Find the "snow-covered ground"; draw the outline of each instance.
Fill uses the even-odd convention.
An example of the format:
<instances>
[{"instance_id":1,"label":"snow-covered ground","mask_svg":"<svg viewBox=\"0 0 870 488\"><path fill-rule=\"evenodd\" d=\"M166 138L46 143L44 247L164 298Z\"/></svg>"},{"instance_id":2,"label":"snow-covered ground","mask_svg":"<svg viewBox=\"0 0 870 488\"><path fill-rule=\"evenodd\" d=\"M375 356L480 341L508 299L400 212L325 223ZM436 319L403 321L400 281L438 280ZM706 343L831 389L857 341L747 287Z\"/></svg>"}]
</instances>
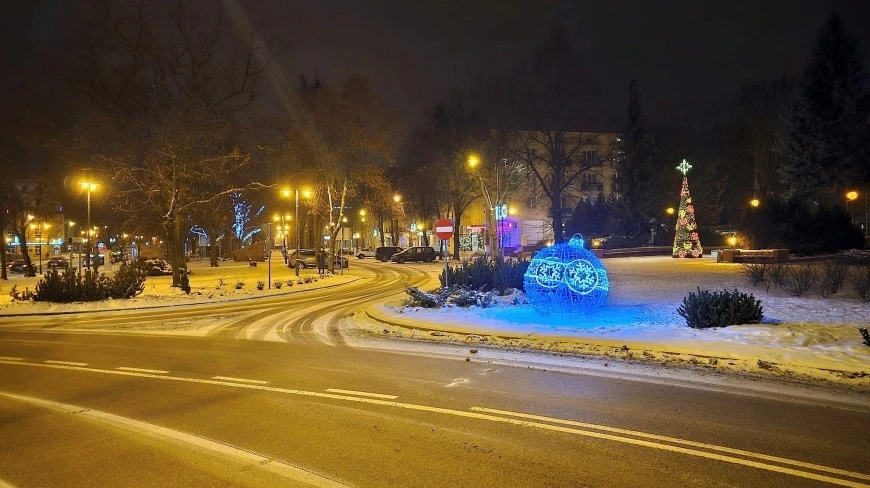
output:
<instances>
[{"instance_id":1,"label":"snow-covered ground","mask_svg":"<svg viewBox=\"0 0 870 488\"><path fill-rule=\"evenodd\" d=\"M622 358L691 363L758 372L824 378L870 388L870 347L864 345L856 327L870 325L870 304L859 302L847 283L841 293L825 299L810 292L802 297L791 297L784 291L748 285L737 264L716 263L712 258L677 260L667 257L605 259L611 283L611 292L606 310L583 318L568 318L557 315L543 316L527 305L510 305L510 299L501 299L499 306L484 309L451 307L436 309L412 309L395 304L369 310L374 317L399 326L392 333L435 339L585 354L603 354ZM702 289L737 289L751 293L761 300L765 318L762 324L733 326L715 329L690 329L676 311L683 297L698 287ZM438 330L435 334L419 330Z\"/></svg>"},{"instance_id":2,"label":"snow-covered ground","mask_svg":"<svg viewBox=\"0 0 870 488\"><path fill-rule=\"evenodd\" d=\"M12 301L10 294L11 288L17 284L17 291L33 290L41 277L25 278L21 275L10 274L10 279L6 282L0 281L0 315L46 313L75 312L160 307L199 303L210 303L293 293L338 285L355 281L357 277L346 274L331 275L320 279L316 269L300 270L300 278L310 277L319 279L315 282L299 284L294 269L285 267L280 253L273 253L271 265L272 289L268 289L269 266L265 262L252 267L245 262L222 261L217 268L210 267L207 259L189 261L191 293L186 295L181 289L171 287L171 276L147 277L143 294L131 299L63 304L27 301ZM110 277L117 268L118 264L100 267L100 271ZM265 289L257 290L257 281L263 281ZM282 281L280 290L274 287L274 281ZM235 288L237 282L245 283L239 290ZM287 285L288 280L293 282L292 286Z\"/></svg>"}]
</instances>

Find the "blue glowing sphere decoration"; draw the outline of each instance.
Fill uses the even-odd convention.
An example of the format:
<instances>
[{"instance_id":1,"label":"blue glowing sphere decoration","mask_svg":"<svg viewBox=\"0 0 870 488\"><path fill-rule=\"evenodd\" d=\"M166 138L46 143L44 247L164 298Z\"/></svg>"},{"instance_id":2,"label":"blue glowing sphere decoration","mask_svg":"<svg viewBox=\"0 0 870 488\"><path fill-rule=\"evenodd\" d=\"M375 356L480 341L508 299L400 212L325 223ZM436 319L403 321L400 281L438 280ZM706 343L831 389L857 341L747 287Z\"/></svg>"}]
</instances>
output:
<instances>
[{"instance_id":1,"label":"blue glowing sphere decoration","mask_svg":"<svg viewBox=\"0 0 870 488\"><path fill-rule=\"evenodd\" d=\"M609 283L606 270L599 259L589 250L583 247L584 242L580 234L575 234L568 243L553 245L538 252L532 260L524 276L524 286L527 300L539 313L577 315L600 309L606 302L609 291Z\"/></svg>"}]
</instances>

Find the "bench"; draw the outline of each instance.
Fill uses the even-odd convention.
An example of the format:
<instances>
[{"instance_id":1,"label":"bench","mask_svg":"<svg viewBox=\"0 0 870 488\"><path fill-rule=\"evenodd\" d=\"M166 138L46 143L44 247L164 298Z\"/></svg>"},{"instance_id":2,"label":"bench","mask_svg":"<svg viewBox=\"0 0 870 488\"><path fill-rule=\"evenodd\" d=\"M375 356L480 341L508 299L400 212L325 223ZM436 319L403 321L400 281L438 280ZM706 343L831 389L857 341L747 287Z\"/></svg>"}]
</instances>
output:
<instances>
[{"instance_id":1,"label":"bench","mask_svg":"<svg viewBox=\"0 0 870 488\"><path fill-rule=\"evenodd\" d=\"M717 262L746 263L784 263L789 261L789 249L752 249L748 250L738 249L722 249L717 255Z\"/></svg>"}]
</instances>

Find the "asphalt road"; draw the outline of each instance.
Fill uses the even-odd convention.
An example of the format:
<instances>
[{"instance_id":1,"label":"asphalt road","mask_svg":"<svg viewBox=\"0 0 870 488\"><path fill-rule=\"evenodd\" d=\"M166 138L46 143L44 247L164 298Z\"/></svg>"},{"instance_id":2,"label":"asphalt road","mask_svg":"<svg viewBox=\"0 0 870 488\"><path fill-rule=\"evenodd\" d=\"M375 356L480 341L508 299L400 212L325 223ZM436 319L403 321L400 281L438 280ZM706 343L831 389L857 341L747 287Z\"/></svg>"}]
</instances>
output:
<instances>
[{"instance_id":1,"label":"asphalt road","mask_svg":"<svg viewBox=\"0 0 870 488\"><path fill-rule=\"evenodd\" d=\"M870 405L828 403L683 385L529 369L432 354L393 352L351 347L341 334L341 324L363 305L400 291L402 283L429 280L419 265L355 265L365 278L344 288L263 301L134 312L0 320L0 485L27 487L58 486L519 486L662 487L685 486L870 486L868 421ZM165 321L239 313L200 337L59 331L58 324L114 325L142 321Z\"/></svg>"}]
</instances>

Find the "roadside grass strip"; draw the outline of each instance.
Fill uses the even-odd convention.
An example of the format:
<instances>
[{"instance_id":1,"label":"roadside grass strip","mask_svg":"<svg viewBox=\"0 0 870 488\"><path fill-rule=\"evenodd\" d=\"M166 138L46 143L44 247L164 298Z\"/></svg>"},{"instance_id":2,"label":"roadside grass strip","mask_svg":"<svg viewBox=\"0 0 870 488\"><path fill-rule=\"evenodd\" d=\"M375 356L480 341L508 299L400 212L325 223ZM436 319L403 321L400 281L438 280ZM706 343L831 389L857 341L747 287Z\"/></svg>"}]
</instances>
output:
<instances>
[{"instance_id":1,"label":"roadside grass strip","mask_svg":"<svg viewBox=\"0 0 870 488\"><path fill-rule=\"evenodd\" d=\"M0 364L58 369L104 374L119 375L241 388L308 397L355 402L501 423L629 444L724 462L836 485L857 488L870 488L870 484L854 480L870 480L870 475L816 464L721 446L617 428L515 412L474 407L468 411L325 392L318 392L251 384L239 383L237 377L227 381L220 380L227 377L212 377L216 379L204 379L82 367L69 365L5 361L0 360Z\"/></svg>"}]
</instances>

